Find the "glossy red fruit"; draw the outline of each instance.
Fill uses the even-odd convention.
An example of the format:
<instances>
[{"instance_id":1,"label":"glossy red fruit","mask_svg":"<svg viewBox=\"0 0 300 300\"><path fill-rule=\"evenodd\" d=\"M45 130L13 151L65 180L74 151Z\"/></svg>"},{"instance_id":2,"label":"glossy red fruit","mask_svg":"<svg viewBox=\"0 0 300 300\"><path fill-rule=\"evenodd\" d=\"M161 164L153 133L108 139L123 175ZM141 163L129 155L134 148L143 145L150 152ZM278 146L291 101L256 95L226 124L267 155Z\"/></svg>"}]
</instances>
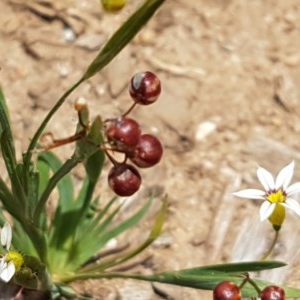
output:
<instances>
[{"instance_id":1,"label":"glossy red fruit","mask_svg":"<svg viewBox=\"0 0 300 300\"><path fill-rule=\"evenodd\" d=\"M223 281L216 286L213 291L213 300L242 300L240 288L234 283L229 281Z\"/></svg>"},{"instance_id":2,"label":"glossy red fruit","mask_svg":"<svg viewBox=\"0 0 300 300\"><path fill-rule=\"evenodd\" d=\"M285 300L285 294L284 290L280 287L272 285L273 286L267 286L261 293L261 300Z\"/></svg>"},{"instance_id":3,"label":"glossy red fruit","mask_svg":"<svg viewBox=\"0 0 300 300\"><path fill-rule=\"evenodd\" d=\"M135 74L131 79L131 81L129 87L129 92L133 100L139 104L143 105L147 105L151 104L156 101L161 92L161 85L160 81L157 76L153 73L149 71L145 71L147 72L140 72Z\"/></svg>"},{"instance_id":4,"label":"glossy red fruit","mask_svg":"<svg viewBox=\"0 0 300 300\"><path fill-rule=\"evenodd\" d=\"M129 150L137 145L139 141L141 134L141 130L139 124L135 120L128 118L124 117L120 117L115 119L107 121L106 131L106 135L109 141L113 143L117 146L118 150L125 151Z\"/></svg>"},{"instance_id":5,"label":"glossy red fruit","mask_svg":"<svg viewBox=\"0 0 300 300\"><path fill-rule=\"evenodd\" d=\"M140 138L138 143L134 151L130 154L129 155L130 160L136 165L141 168L146 168L151 167L155 165L160 161L163 154L163 148L159 140L154 136L150 134L143 134Z\"/></svg>"},{"instance_id":6,"label":"glossy red fruit","mask_svg":"<svg viewBox=\"0 0 300 300\"><path fill-rule=\"evenodd\" d=\"M132 195L139 190L142 181L141 176L138 171L134 166L127 164L115 164L111 169L108 175L108 182L111 189L118 195L123 197Z\"/></svg>"}]
</instances>

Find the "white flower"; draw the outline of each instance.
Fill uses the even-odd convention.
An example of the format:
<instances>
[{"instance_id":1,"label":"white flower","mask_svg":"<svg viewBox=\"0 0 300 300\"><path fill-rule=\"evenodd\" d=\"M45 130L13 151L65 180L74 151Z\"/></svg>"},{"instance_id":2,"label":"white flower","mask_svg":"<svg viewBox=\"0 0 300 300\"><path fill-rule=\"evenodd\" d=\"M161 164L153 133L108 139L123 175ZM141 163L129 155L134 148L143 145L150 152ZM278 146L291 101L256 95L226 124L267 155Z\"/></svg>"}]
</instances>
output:
<instances>
[{"instance_id":1,"label":"white flower","mask_svg":"<svg viewBox=\"0 0 300 300\"><path fill-rule=\"evenodd\" d=\"M4 256L0 258L0 279L6 282L10 281L10 279L14 276L15 272L19 270L23 264L24 261L22 255L19 253L10 249L12 237L12 229L9 223L6 222L3 227L1 231L1 244L7 251L8 252Z\"/></svg>"},{"instance_id":2,"label":"white flower","mask_svg":"<svg viewBox=\"0 0 300 300\"><path fill-rule=\"evenodd\" d=\"M275 180L271 173L265 169L261 167L258 168L257 173L258 178L265 190L253 189L248 189L242 190L233 194L238 197L251 199L258 200L265 200L262 204L259 212L261 221L265 220L271 217L274 212L274 215L276 210L277 214L281 215L279 219L283 221L285 212L284 208L288 208L295 212L300 217L300 204L294 199L290 197L300 191L300 182L297 182L291 185L289 185L293 175L294 167L294 162L292 162L283 168L279 173ZM279 209L278 205L282 207L282 209ZM270 220L273 225L275 224Z\"/></svg>"}]
</instances>

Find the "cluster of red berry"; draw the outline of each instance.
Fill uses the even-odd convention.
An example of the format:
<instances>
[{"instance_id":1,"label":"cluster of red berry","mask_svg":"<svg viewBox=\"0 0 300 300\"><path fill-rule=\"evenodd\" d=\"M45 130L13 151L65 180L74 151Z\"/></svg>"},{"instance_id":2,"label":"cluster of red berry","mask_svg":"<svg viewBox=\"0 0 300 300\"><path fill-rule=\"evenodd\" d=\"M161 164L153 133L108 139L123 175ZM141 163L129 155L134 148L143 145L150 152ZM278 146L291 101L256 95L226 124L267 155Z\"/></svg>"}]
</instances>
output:
<instances>
[{"instance_id":1,"label":"cluster of red berry","mask_svg":"<svg viewBox=\"0 0 300 300\"><path fill-rule=\"evenodd\" d=\"M129 196L137 192L140 187L142 179L140 174L137 168L148 168L157 164L161 159L163 152L163 148L160 142L154 135L146 133L142 133L140 126L136 120L127 117L128 115L136 105L150 105L156 101L161 92L161 83L157 76L151 72L148 71L135 74L130 81L129 89L129 93L134 102L124 115L114 119L108 119L104 121L105 127L105 134L109 147L105 147L105 151L107 156L113 164L108 176L108 182L111 189L119 196ZM125 159L121 162L116 161L110 153L115 152L124 154ZM129 160L132 164L128 163Z\"/></svg>"},{"instance_id":2,"label":"cluster of red berry","mask_svg":"<svg viewBox=\"0 0 300 300\"><path fill-rule=\"evenodd\" d=\"M216 300L240 300L242 299L241 292L241 287L238 286L234 283L230 281L223 281L216 286L213 291L213 299ZM267 286L264 290L260 292L260 296L261 300L285 300L285 293L283 289L277 286L273 285L271 286Z\"/></svg>"}]
</instances>

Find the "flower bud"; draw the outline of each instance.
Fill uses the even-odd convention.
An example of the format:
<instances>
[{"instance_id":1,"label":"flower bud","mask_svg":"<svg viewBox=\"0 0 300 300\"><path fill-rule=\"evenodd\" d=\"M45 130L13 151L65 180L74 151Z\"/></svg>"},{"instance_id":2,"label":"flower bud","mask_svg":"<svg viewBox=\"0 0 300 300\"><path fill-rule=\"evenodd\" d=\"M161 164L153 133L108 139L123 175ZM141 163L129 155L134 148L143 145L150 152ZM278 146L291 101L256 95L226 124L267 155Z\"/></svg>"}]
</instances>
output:
<instances>
[{"instance_id":1,"label":"flower bud","mask_svg":"<svg viewBox=\"0 0 300 300\"><path fill-rule=\"evenodd\" d=\"M75 110L79 112L79 111L83 111L82 110L87 108L87 102L85 98L81 97L79 98L75 101L74 106Z\"/></svg>"}]
</instances>

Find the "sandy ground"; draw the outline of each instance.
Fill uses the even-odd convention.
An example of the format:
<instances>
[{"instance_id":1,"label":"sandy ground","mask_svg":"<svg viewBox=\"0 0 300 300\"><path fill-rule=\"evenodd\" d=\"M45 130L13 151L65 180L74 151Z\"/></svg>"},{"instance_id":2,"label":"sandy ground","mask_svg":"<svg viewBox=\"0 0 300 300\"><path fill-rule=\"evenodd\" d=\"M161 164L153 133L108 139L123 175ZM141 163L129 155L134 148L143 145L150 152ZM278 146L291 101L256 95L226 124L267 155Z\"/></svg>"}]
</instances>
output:
<instances>
[{"instance_id":1,"label":"sandy ground","mask_svg":"<svg viewBox=\"0 0 300 300\"><path fill-rule=\"evenodd\" d=\"M296 162L294 182L300 180L299 134L300 130L299 108L300 64L300 4L298 0L277 1L271 0L261 1L221 0L203 1L167 0L165 4L138 36L105 70L83 85L71 96L47 128L58 137L69 136L74 130L77 118L72 104L80 96L88 100L92 115L100 115L104 118L120 115L131 103L127 90L128 81L136 71L153 70L162 81L163 91L159 101L153 105L135 110L132 116L139 121L144 131L153 132L161 139L165 149L163 161L156 167L143 172L143 186L139 193L129 199L123 217L146 199L149 192L155 191L161 198L166 192L169 196L169 210L163 235L141 258L151 254L151 261L130 271L147 273L186 268L211 263L258 259L272 241L272 231L269 222L260 223L258 214L259 202L235 199L231 193L242 188L259 186L256 176L257 165L263 166L275 173L292 160ZM134 9L140 1L132 1L120 14L110 15L103 12L98 1L2 0L0 4L0 79L7 98L19 153L25 150L35 129L47 111L67 88L78 79L101 46ZM272 258L287 261L289 267L261 275L277 283L284 282L299 288L300 275L298 267L300 239L299 218L289 213ZM97 299L145 300L162 298L155 294L150 284L128 280L92 281L73 285L81 293L90 293ZM211 293L164 285L155 285L169 295L169 299L211 299ZM117 245L129 240L137 243L145 238L159 203L159 197L147 219L132 231L118 240ZM98 191L108 199L114 194L106 188L106 169ZM66 158L72 152L72 145L54 151Z\"/></svg>"}]
</instances>

